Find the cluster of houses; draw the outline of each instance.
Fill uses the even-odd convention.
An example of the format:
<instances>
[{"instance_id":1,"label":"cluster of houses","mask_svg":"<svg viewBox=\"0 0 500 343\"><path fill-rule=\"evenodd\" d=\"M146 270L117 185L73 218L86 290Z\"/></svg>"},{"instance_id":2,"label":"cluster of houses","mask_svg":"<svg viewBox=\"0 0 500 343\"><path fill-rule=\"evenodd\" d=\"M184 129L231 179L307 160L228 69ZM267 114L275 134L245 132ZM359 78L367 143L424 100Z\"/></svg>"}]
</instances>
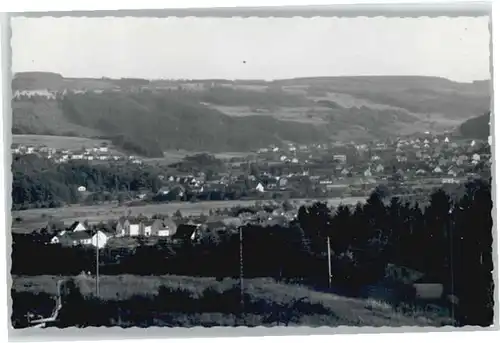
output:
<instances>
[{"instance_id":1,"label":"cluster of houses","mask_svg":"<svg viewBox=\"0 0 500 343\"><path fill-rule=\"evenodd\" d=\"M50 148L44 145L33 146L20 144L12 144L11 151L13 155L37 155L52 160L57 163L64 163L73 160L102 161L129 161L135 164L140 164L144 163L141 159L135 156L126 156L110 149L107 145L102 145L89 148L80 148L75 150Z\"/></svg>"},{"instance_id":2,"label":"cluster of houses","mask_svg":"<svg viewBox=\"0 0 500 343\"><path fill-rule=\"evenodd\" d=\"M224 230L230 227L236 227L250 223L264 226L275 225L286 225L297 217L293 208L286 211L277 206L272 212L261 210L260 211L244 208L227 215L209 218L204 216L185 218L174 218L170 217L158 218L123 216L114 223L106 225L102 224L92 225L86 222L76 221L67 228L61 222L57 226L53 223L48 225L50 231L55 233L49 243L58 244L69 247L82 245L103 248L108 244L110 239L115 239L135 237L167 239L175 243L187 240L193 241L200 238L203 232Z\"/></svg>"},{"instance_id":3,"label":"cluster of houses","mask_svg":"<svg viewBox=\"0 0 500 343\"><path fill-rule=\"evenodd\" d=\"M192 222L175 223L172 219L168 218L162 219L155 219L131 218L121 217L114 227L104 225L92 226L85 222L77 221L67 228L56 230L57 232L50 241L51 244L60 244L67 247L76 246L93 246L100 249L105 247L111 238L132 237L170 237L174 240L184 239L189 238L195 240L200 224Z\"/></svg>"},{"instance_id":4,"label":"cluster of houses","mask_svg":"<svg viewBox=\"0 0 500 343\"><path fill-rule=\"evenodd\" d=\"M394 166L404 179L421 178L439 178L441 183L457 182L453 178L469 175L479 166L490 168L492 161L488 143L480 142L473 140L460 140L454 141L448 136L439 137L426 134L420 137L390 140L385 142L374 142L370 144L347 144L337 143L307 146L290 144L284 148L273 146L259 150L258 155L267 163L284 163L289 165L289 169L302 168L293 175L307 175L309 179L321 185L329 187L333 184L346 183L355 183L359 181L370 183L379 182L394 172ZM327 172L314 170L321 169L326 165L331 165L333 170ZM314 168L319 164L321 168Z\"/></svg>"}]
</instances>

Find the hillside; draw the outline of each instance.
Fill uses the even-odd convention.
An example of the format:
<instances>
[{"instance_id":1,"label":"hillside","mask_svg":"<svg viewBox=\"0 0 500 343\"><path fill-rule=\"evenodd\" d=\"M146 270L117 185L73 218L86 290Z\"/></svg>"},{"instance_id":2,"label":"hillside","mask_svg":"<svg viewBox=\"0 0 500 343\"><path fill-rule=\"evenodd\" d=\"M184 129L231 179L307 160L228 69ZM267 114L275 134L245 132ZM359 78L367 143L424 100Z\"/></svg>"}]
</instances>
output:
<instances>
[{"instance_id":1,"label":"hillside","mask_svg":"<svg viewBox=\"0 0 500 343\"><path fill-rule=\"evenodd\" d=\"M424 131L440 132L453 129L465 121L489 110L489 81L480 81L468 84L454 82L441 78L408 76L332 77L301 78L268 82L257 80L197 80L85 79L65 78L58 74L30 72L16 74L12 84L16 96L13 102L13 132L20 134L41 134L109 138L117 146L140 155L152 157L161 156L162 151L173 149L220 152L253 150L269 144L280 144L285 141L300 143L312 143L334 140L367 140ZM43 95L43 89L54 93L53 99Z\"/></svg>"},{"instance_id":2,"label":"hillside","mask_svg":"<svg viewBox=\"0 0 500 343\"><path fill-rule=\"evenodd\" d=\"M176 94L155 94L151 93L129 94L118 93L98 94L88 94L80 95L67 95L61 102L62 112L67 120L82 126L101 130L118 145L136 145L144 148L143 155L158 156L157 149L167 150L172 149L199 150L203 148L209 151L246 151L287 140L304 143L327 140L330 133L323 127L307 124L279 121L270 117L249 116L238 118L225 115L218 111L193 102ZM116 141L123 138L125 143Z\"/></svg>"},{"instance_id":3,"label":"hillside","mask_svg":"<svg viewBox=\"0 0 500 343\"><path fill-rule=\"evenodd\" d=\"M489 112L477 117L473 118L466 121L460 125L458 130L461 135L465 138L474 139L488 140L488 136L490 135L490 114Z\"/></svg>"}]
</instances>

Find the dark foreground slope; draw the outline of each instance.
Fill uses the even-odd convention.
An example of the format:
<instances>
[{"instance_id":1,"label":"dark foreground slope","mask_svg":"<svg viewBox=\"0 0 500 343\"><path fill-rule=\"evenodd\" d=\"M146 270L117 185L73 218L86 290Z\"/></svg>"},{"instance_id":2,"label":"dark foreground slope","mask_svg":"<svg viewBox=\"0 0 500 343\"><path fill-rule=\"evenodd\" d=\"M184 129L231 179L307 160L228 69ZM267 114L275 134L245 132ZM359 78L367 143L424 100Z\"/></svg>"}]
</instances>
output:
<instances>
[{"instance_id":1,"label":"dark foreground slope","mask_svg":"<svg viewBox=\"0 0 500 343\"><path fill-rule=\"evenodd\" d=\"M59 320L55 325L60 327L77 326L120 326L124 327L171 326L189 327L198 326L274 326L278 325L303 326L441 326L453 324L451 319L445 315L417 309L404 311L386 303L369 299L353 299L334 294L315 291L303 286L279 283L269 278L247 279L244 285L244 303L242 307L238 280L227 278L217 282L214 278L198 278L168 275L162 276L138 277L130 275L111 276L103 275L101 279L100 295L97 299L94 294L95 282L92 278L76 277L76 284L80 291L65 302L60 312ZM29 312L49 316L55 303L53 299L57 280L49 275L37 278L14 277L13 298L13 314L12 318L14 327L20 328L26 325L23 316Z\"/></svg>"}]
</instances>

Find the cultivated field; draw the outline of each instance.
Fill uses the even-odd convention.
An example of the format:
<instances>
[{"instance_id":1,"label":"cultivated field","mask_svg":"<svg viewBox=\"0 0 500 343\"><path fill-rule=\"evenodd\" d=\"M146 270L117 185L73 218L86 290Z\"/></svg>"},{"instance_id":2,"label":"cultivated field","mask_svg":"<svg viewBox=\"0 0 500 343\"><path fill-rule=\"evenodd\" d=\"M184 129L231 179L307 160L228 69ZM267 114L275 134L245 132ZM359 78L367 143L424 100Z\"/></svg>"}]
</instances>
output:
<instances>
[{"instance_id":1,"label":"cultivated field","mask_svg":"<svg viewBox=\"0 0 500 343\"><path fill-rule=\"evenodd\" d=\"M19 144L27 146L46 146L49 148L62 149L75 150L83 148L88 148L99 147L101 143L105 143L111 146L110 141L97 139L93 139L77 137L63 136L41 135L19 135L15 134L17 135L12 135L12 144Z\"/></svg>"},{"instance_id":2,"label":"cultivated field","mask_svg":"<svg viewBox=\"0 0 500 343\"><path fill-rule=\"evenodd\" d=\"M450 319L441 314L425 312L421 310L396 308L386 303L372 299L356 299L318 291L303 286L280 283L268 278L244 279L245 319L250 321L249 325L276 324L277 316L292 316L290 325L332 326L347 325L372 326L443 326L451 323ZM234 325L235 317L241 309L239 301L239 281L228 278L218 281L214 278L203 278L168 275L160 276L144 276L124 275L112 276L104 275L99 278L99 298L101 306L106 307L110 315L118 317L118 313L111 310L113 302L132 307L140 299L143 309L128 309L134 313L133 319L155 316L158 320L170 312L185 318L181 326L210 324L215 325ZM30 293L34 295L45 293L55 296L57 280L64 278L45 275L36 277L13 276L12 291ZM81 275L74 278L84 298L95 300L95 278ZM13 309L18 311L17 316L22 315L23 307L29 306L35 311L37 306L36 301L16 304L14 299ZM117 318L105 318L112 321ZM119 318L127 323L126 318ZM94 312L95 317L100 314Z\"/></svg>"},{"instance_id":3,"label":"cultivated field","mask_svg":"<svg viewBox=\"0 0 500 343\"><path fill-rule=\"evenodd\" d=\"M215 153L204 151L197 151L175 150L168 150L163 152L165 157L153 158L143 158L144 163L163 165L170 165L181 161L187 156L192 156L198 154L206 153L212 155L217 158L223 160L228 160L232 158L243 158L252 155L252 153L238 152L231 152Z\"/></svg>"},{"instance_id":4,"label":"cultivated field","mask_svg":"<svg viewBox=\"0 0 500 343\"><path fill-rule=\"evenodd\" d=\"M12 211L12 218L21 217L23 222L13 224L12 228L14 232L29 232L47 225L47 221L51 218L64 221L69 224L74 221L79 220L83 221L87 219L90 223L104 221L111 219L117 219L121 216L130 213L134 216L141 214L150 217L155 214L165 214L172 215L179 209L183 215L198 215L202 213L208 214L209 210L228 208L236 206L249 206L255 204L256 200L240 200L238 201L210 201L193 203L187 202L181 202L157 204L151 204L140 206L119 206L116 204L106 204L90 206L73 206L49 209L33 209L21 211ZM346 204L353 204L366 201L366 197L354 197L342 199L338 198L326 199L320 201L327 201L330 206L336 206L341 203ZM295 199L294 202L299 205L314 201L312 199Z\"/></svg>"}]
</instances>

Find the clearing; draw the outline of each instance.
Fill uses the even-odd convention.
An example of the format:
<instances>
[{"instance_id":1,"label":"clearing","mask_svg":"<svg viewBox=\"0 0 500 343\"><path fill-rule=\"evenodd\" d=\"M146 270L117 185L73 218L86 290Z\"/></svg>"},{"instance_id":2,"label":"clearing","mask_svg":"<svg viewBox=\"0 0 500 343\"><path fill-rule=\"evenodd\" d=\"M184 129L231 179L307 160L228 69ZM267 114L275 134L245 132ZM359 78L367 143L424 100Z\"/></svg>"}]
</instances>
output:
<instances>
[{"instance_id":1,"label":"clearing","mask_svg":"<svg viewBox=\"0 0 500 343\"><path fill-rule=\"evenodd\" d=\"M89 148L98 147L104 143L111 147L111 142L107 140L84 138L79 137L63 136L41 135L16 135L12 135L12 144L18 144L28 146L45 146L49 148L61 149L76 150L83 148Z\"/></svg>"},{"instance_id":2,"label":"clearing","mask_svg":"<svg viewBox=\"0 0 500 343\"><path fill-rule=\"evenodd\" d=\"M49 219L61 220L66 223L69 224L77 220L87 220L91 223L97 223L101 221L106 221L110 219L117 219L121 216L126 215L130 212L132 216L136 216L140 214L150 217L156 214L164 214L173 215L178 209L184 216L204 214L208 214L209 210L229 208L236 206L249 206L254 205L257 200L239 200L237 201L208 201L192 203L188 202L179 202L155 204L149 204L138 206L119 206L116 204L105 204L89 206L80 206L78 205L58 208L46 209L32 209L21 211L12 211L12 218L21 217L22 221L18 223L14 223L12 227L13 231L19 233L26 233L46 226ZM350 197L342 199L338 198L322 199L318 199L321 201L327 201L329 206L337 206L341 203L346 204L356 204L358 201L362 203L366 201L366 197ZM313 202L315 199L292 199L298 205Z\"/></svg>"}]
</instances>

